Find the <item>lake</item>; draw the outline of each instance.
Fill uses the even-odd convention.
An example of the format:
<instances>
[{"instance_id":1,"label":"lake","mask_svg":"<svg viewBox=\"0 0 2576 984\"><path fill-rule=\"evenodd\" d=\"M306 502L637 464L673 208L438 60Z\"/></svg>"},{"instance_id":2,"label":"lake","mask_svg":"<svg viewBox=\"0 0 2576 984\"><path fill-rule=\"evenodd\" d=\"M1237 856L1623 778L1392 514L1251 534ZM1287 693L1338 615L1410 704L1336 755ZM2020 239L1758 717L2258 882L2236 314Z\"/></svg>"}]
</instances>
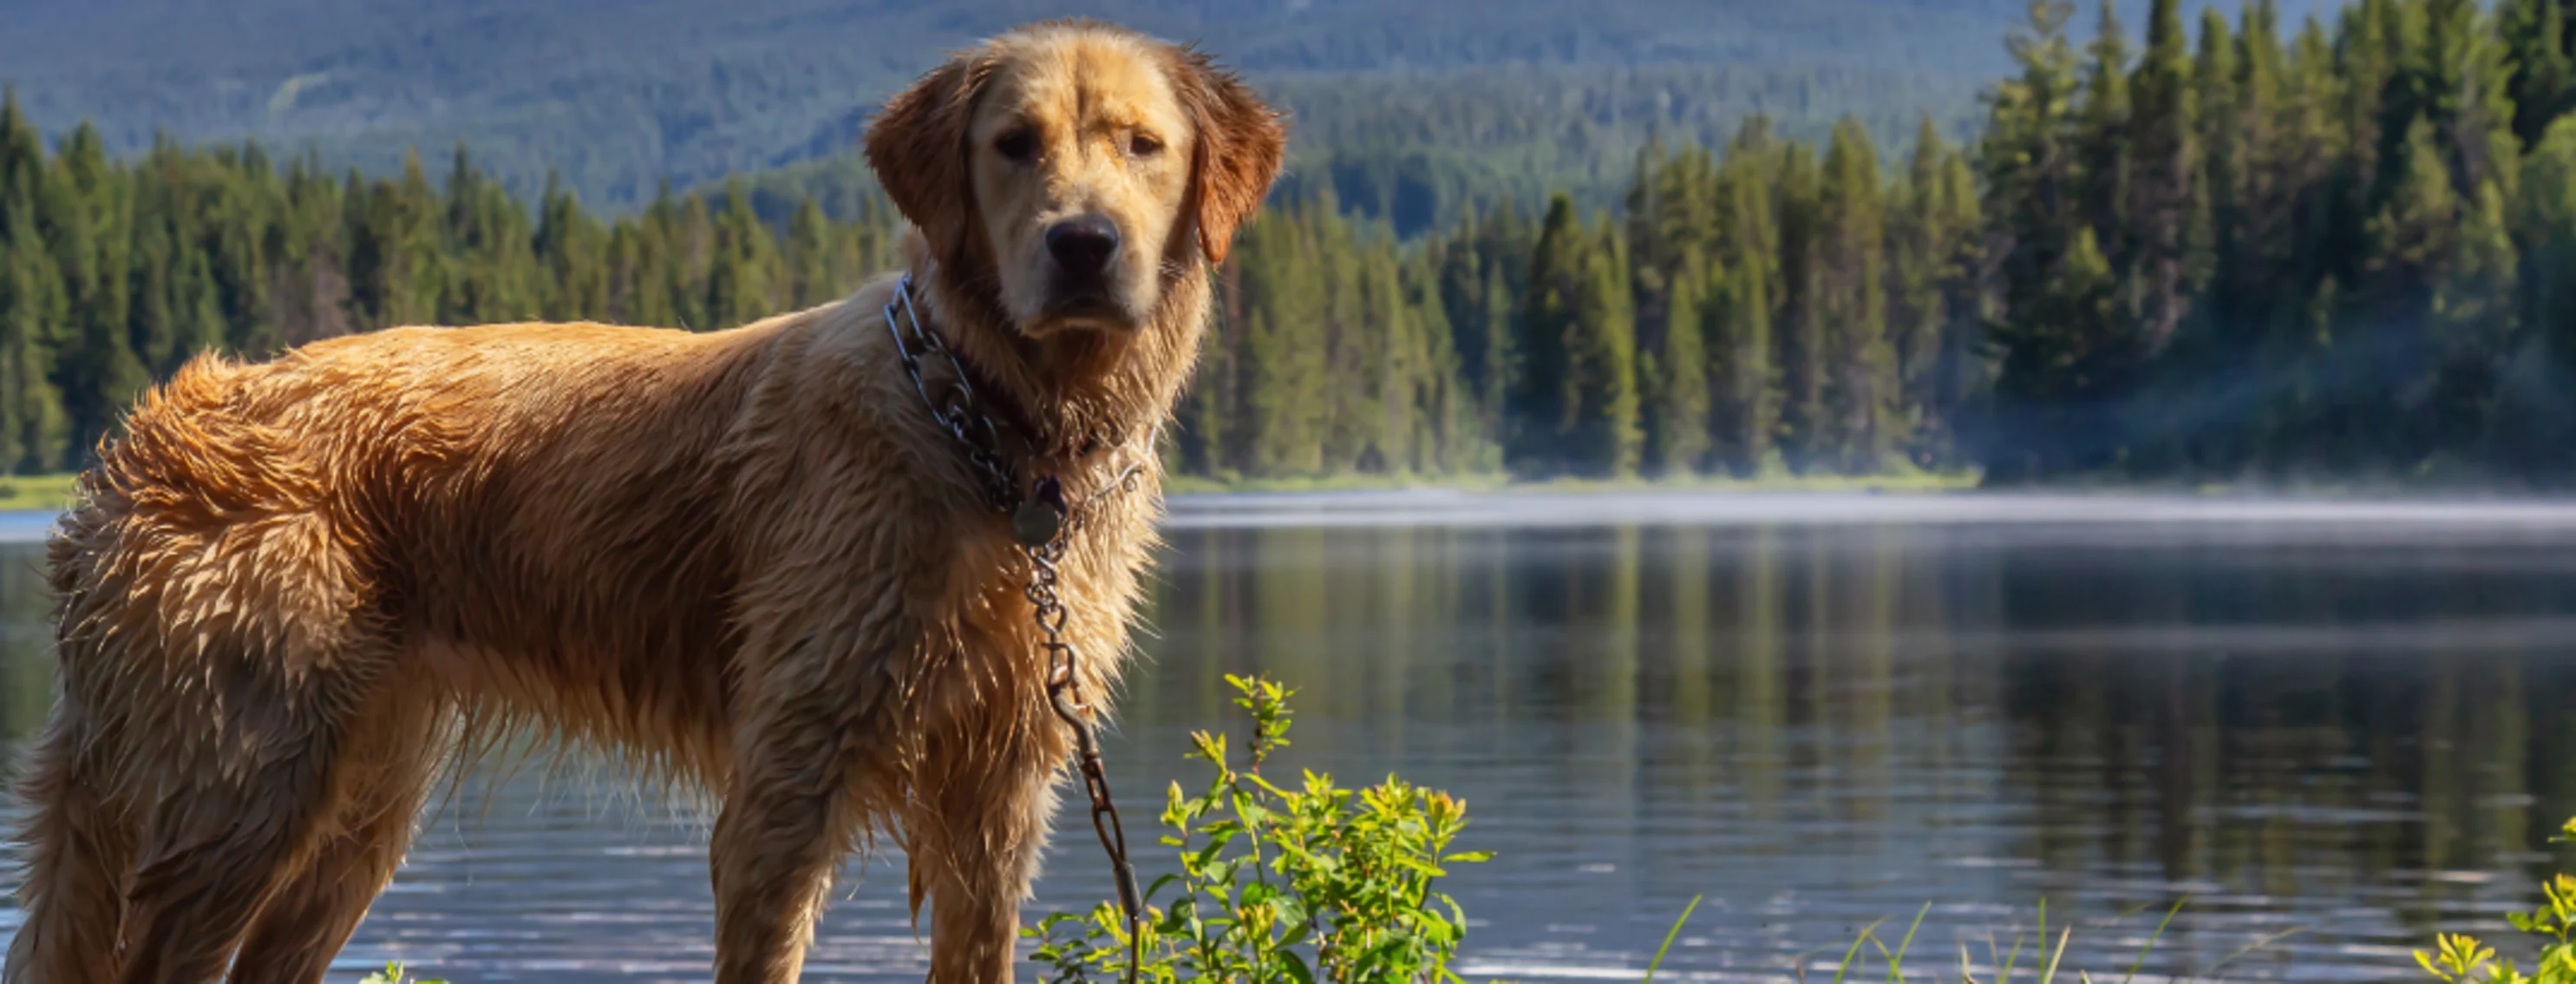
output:
<instances>
[{"instance_id":1,"label":"lake","mask_svg":"<svg viewBox=\"0 0 2576 984\"><path fill-rule=\"evenodd\" d=\"M2438 928L2501 931L2502 914L2537 899L2536 878L2576 859L2547 837L2575 808L2576 586L2576 507L2544 503L2301 503L2129 497L1416 493L1177 499L1149 618L1148 665L1133 674L1108 764L1135 842L1150 846L1162 788L1206 774L1180 755L1190 730L1240 727L1222 676L1259 671L1296 687L1296 727L1279 763L1366 781L1392 773L1463 796L1473 819L1461 846L1498 853L1447 880L1472 921L1461 971L1473 980L1633 981L1688 900L1704 895L1657 980L1827 979L1858 930L1879 919L1890 943L1928 902L1912 965L1956 971L1963 945L1977 966L2033 929L2044 897L2052 930L2077 920L2065 967L2119 979L2170 907L2187 899L2138 977L2391 981L2417 976L2408 953ZM348 975L395 956L455 981L704 981L712 922L700 814L635 795L616 775L554 773L472 784L433 820L342 961ZM925 966L904 905L900 857L869 861L820 928L807 981L919 981ZM0 516L0 737L19 742L39 726L51 695L37 518ZM1039 908L1089 907L1110 887L1082 810L1061 814Z\"/></svg>"}]
</instances>

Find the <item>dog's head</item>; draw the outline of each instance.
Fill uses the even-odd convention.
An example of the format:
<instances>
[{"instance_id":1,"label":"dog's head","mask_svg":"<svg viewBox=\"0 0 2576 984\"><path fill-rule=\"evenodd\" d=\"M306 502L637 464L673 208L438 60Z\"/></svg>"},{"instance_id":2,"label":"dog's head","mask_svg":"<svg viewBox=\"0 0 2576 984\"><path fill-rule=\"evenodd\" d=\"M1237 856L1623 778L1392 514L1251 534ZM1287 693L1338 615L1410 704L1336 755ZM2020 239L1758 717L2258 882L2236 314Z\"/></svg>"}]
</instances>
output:
<instances>
[{"instance_id":1,"label":"dog's head","mask_svg":"<svg viewBox=\"0 0 2576 984\"><path fill-rule=\"evenodd\" d=\"M1033 339L1071 331L1133 332L1157 319L1169 282L1224 258L1235 230L1259 206L1280 166L1286 134L1278 119L1247 87L1196 52L1094 22L1054 22L1014 31L953 58L892 99L868 129L865 151L889 198L922 232L950 282L991 300L997 315Z\"/></svg>"}]
</instances>

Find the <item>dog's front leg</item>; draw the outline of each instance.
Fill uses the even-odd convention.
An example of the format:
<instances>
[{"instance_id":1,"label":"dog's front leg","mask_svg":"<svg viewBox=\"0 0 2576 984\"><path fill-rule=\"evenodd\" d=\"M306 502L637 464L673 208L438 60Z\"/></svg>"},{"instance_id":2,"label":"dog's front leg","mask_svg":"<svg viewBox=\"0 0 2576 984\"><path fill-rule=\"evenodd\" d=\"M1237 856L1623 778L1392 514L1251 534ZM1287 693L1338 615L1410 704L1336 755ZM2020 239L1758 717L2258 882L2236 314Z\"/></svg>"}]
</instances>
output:
<instances>
[{"instance_id":1,"label":"dog's front leg","mask_svg":"<svg viewBox=\"0 0 2576 984\"><path fill-rule=\"evenodd\" d=\"M717 913L715 984L794 984L829 887L859 823L859 742L852 713L856 701L828 686L771 689L740 733L731 778L711 842L711 864Z\"/></svg>"},{"instance_id":2,"label":"dog's front leg","mask_svg":"<svg viewBox=\"0 0 2576 984\"><path fill-rule=\"evenodd\" d=\"M1011 984L1021 902L1029 895L1057 801L1052 779L1063 749L1044 732L1032 727L1001 741L949 744L944 755L937 744L922 773L936 780L906 822L911 838L908 861L916 901L926 890L932 909L932 965L928 984Z\"/></svg>"}]
</instances>

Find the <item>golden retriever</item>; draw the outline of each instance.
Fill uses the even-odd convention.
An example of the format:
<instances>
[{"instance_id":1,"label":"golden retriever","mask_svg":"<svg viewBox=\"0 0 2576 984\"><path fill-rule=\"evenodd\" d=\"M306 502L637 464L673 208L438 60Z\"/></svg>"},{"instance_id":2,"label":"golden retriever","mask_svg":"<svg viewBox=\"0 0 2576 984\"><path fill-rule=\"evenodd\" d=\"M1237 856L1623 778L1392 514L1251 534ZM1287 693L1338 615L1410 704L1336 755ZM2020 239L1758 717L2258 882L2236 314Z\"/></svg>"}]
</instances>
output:
<instances>
[{"instance_id":1,"label":"golden retriever","mask_svg":"<svg viewBox=\"0 0 2576 984\"><path fill-rule=\"evenodd\" d=\"M1276 177L1286 134L1277 114L1199 54L1106 25L1065 20L1019 29L956 56L890 100L864 141L887 195L912 222L908 297L882 279L842 302L709 334L585 324L407 328L317 343L261 364L201 358L140 401L51 541L62 694L23 777L24 923L6 957L8 983L317 981L396 868L433 779L499 735L530 726L721 794L710 846L719 984L793 981L839 863L873 836L893 837L908 855L913 912L930 900L932 982L1010 981L1019 908L1036 870L1073 731L1049 713L1025 552L1008 513L1051 475L1081 522L1060 544L1066 639L1084 654L1077 683L1095 702L1115 686L1161 499L1152 436L1184 383L1209 313L1210 272ZM940 416L964 382L994 429L1000 472L980 468ZM889 309L956 354L907 365Z\"/></svg>"}]
</instances>

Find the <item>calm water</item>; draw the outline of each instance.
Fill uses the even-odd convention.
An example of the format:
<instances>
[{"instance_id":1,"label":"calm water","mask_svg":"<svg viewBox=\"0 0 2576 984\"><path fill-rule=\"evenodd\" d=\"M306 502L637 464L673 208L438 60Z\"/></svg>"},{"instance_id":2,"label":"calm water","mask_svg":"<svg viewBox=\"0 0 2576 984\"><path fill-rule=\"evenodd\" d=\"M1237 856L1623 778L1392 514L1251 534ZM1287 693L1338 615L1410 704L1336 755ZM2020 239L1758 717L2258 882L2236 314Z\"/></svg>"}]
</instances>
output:
<instances>
[{"instance_id":1,"label":"calm water","mask_svg":"<svg viewBox=\"0 0 2576 984\"><path fill-rule=\"evenodd\" d=\"M2437 928L2496 928L2552 864L2576 864L2545 835L2576 808L2576 722L2559 713L2576 693L2576 506L2305 506L2158 500L1353 496L1181 502L1152 612L1151 667L1135 675L1110 763L1132 824L1148 823L1164 784L1201 775L1178 755L1188 730L1234 726L1221 675L1263 671L1301 689L1288 761L1358 779L1394 772L1467 798L1470 846L1499 852L1450 882L1474 922L1465 973L1530 981L1631 980L1691 895L1706 894L1658 980L1771 979L1833 963L1858 927L1885 917L1901 928L1928 901L1917 959L1949 966L2030 929L2043 896L2053 924L2081 919L2067 965L2119 976L2166 907L2190 899L2141 975L2345 981L2408 978L2407 950ZM711 925L701 817L624 795L616 776L526 776L483 789L433 821L345 958L350 971L395 956L459 981L704 981ZM918 981L924 964L902 903L901 858L879 858L827 917L807 980ZM21 740L42 720L50 669L31 520L2 518L0 582L0 735ZM1060 825L1041 905L1083 908L1109 888L1083 818L1070 810Z\"/></svg>"}]
</instances>

